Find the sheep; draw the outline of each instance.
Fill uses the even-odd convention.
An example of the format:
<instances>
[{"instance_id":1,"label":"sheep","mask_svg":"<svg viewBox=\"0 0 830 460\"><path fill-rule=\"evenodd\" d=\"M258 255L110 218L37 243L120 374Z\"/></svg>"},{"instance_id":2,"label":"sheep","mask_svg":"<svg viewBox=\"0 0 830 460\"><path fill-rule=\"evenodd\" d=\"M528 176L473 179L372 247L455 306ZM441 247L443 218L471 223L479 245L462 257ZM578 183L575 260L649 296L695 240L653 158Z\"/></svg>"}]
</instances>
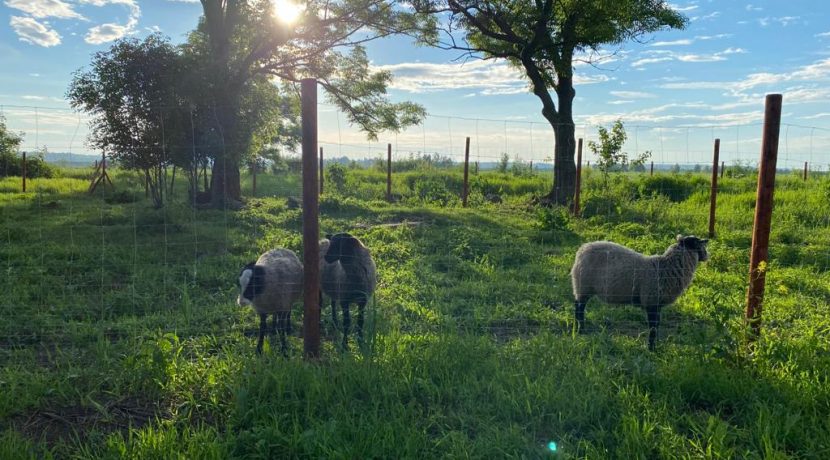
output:
<instances>
[{"instance_id":1,"label":"sheep","mask_svg":"<svg viewBox=\"0 0 830 460\"><path fill-rule=\"evenodd\" d=\"M649 328L648 350L654 351L662 307L673 303L691 283L698 263L709 259L706 245L709 240L695 237L677 235L676 240L662 255L646 256L613 242L603 241L587 243L579 247L571 273L573 292L575 299L575 317L579 330L584 331L584 313L586 304L591 297L595 296L610 304L628 304L639 305L647 311Z\"/></svg>"},{"instance_id":2,"label":"sheep","mask_svg":"<svg viewBox=\"0 0 830 460\"><path fill-rule=\"evenodd\" d=\"M350 304L356 303L358 307L357 328L358 343L362 346L363 338L364 310L376 287L376 267L369 250L355 237L347 233L339 233L334 235L325 235L331 241L324 257L324 261L330 264L339 261L345 276L339 292L339 299L343 314L343 349L348 349L348 336L351 323L349 308Z\"/></svg>"},{"instance_id":3,"label":"sheep","mask_svg":"<svg viewBox=\"0 0 830 460\"><path fill-rule=\"evenodd\" d=\"M320 295L320 308L323 309L323 293L331 299L332 320L335 327L339 329L336 306L341 300L341 293L345 284L345 280L346 274L339 260L332 263L325 262L325 257L331 243L329 239L322 239L319 243L320 265L320 280L321 284Z\"/></svg>"},{"instance_id":4,"label":"sheep","mask_svg":"<svg viewBox=\"0 0 830 460\"><path fill-rule=\"evenodd\" d=\"M237 302L240 306L251 305L260 318L259 336L256 350L257 354L261 354L265 335L267 328L267 314L274 314L274 323L271 335L279 331L282 353L287 354L286 336L290 331L290 321L291 307L301 297L303 290L303 266L294 252L288 249L273 249L261 255L257 261L245 265L239 274L239 281L240 293Z\"/></svg>"}]
</instances>

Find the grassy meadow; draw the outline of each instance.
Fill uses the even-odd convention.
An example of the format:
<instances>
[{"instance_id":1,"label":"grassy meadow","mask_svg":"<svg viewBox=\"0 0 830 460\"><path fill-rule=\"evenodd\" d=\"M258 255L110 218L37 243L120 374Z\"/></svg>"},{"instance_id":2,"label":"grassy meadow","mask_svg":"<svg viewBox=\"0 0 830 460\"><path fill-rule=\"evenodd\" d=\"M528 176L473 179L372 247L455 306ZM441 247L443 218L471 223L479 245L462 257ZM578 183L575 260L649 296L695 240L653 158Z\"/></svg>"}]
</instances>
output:
<instances>
[{"instance_id":1,"label":"grassy meadow","mask_svg":"<svg viewBox=\"0 0 830 460\"><path fill-rule=\"evenodd\" d=\"M367 321L371 338L363 350L340 351L327 300L323 312L323 359L313 363L302 360L302 306L296 305L289 358L268 347L261 358L253 354L259 324L251 309L235 305L238 269L276 245L301 251L301 213L286 198L301 195L297 173L260 174L256 194L241 210L195 210L187 205L184 182L164 209L154 209L134 174L112 170L116 189L87 194L89 170L63 169L57 178L29 181L29 193L20 193L19 177L0 180L0 458L703 458L830 459L830 177L814 175L805 183L795 174L778 172L762 337L749 348L743 320L755 192L754 173L735 168L721 181L716 235L690 289L664 313L656 353L646 351L646 313L634 307L611 307L592 300L587 309L588 334L575 335L569 270L579 244L605 238L647 253L662 253L678 233L706 236L709 198L708 174L613 174L606 186L597 170L584 171L583 215L577 219L560 209L538 209L528 203L549 187L550 174L481 172L471 176L471 207L461 208L459 169L412 170L394 175L395 203L385 203L385 175L376 169L329 169L321 204L322 232L351 231L371 249L378 266L379 286ZM251 177L246 177L243 188L250 197Z\"/></svg>"}]
</instances>

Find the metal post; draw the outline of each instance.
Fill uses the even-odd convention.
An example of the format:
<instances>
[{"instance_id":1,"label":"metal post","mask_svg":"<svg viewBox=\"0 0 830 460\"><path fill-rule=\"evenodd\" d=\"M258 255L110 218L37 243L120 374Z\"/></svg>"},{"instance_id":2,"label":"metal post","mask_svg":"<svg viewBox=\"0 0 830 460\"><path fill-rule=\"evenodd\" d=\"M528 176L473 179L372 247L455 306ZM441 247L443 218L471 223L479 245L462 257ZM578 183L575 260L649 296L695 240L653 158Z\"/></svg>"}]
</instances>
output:
<instances>
[{"instance_id":1,"label":"metal post","mask_svg":"<svg viewBox=\"0 0 830 460\"><path fill-rule=\"evenodd\" d=\"M26 152L22 152L22 191L25 193L27 190L27 186L26 182L27 178L27 161Z\"/></svg>"},{"instance_id":2,"label":"metal post","mask_svg":"<svg viewBox=\"0 0 830 460\"><path fill-rule=\"evenodd\" d=\"M320 191L320 195L322 195L324 190L324 155L323 148L322 145L319 149L319 166L320 170L319 173Z\"/></svg>"},{"instance_id":3,"label":"metal post","mask_svg":"<svg viewBox=\"0 0 830 460\"><path fill-rule=\"evenodd\" d=\"M750 325L753 333L753 338L760 334L762 307L765 288L766 263L768 259L768 248L772 211L780 126L782 99L782 94L768 94L766 98L761 150L752 242L750 258L749 283L747 294L746 318Z\"/></svg>"},{"instance_id":4,"label":"metal post","mask_svg":"<svg viewBox=\"0 0 830 460\"><path fill-rule=\"evenodd\" d=\"M575 216L579 216L580 212L581 179L582 161L582 154L583 138L578 139L577 153L576 176L575 184L574 197L573 212Z\"/></svg>"},{"instance_id":5,"label":"metal post","mask_svg":"<svg viewBox=\"0 0 830 460\"><path fill-rule=\"evenodd\" d=\"M711 182L710 199L709 228L709 238L714 238L715 234L716 203L717 195L718 168L719 158L720 139L715 139L714 144L713 165Z\"/></svg>"},{"instance_id":6,"label":"metal post","mask_svg":"<svg viewBox=\"0 0 830 460\"><path fill-rule=\"evenodd\" d=\"M808 176L808 162L805 161L804 164L803 176L803 180L806 181Z\"/></svg>"},{"instance_id":7,"label":"metal post","mask_svg":"<svg viewBox=\"0 0 830 460\"><path fill-rule=\"evenodd\" d=\"M316 158L317 144L317 80L304 78L301 82L302 114L302 179L303 217L304 305L303 325L304 331L304 351L306 358L318 358L320 353L320 316L319 293L320 280L319 265L319 222L318 209L319 201L318 190L319 190Z\"/></svg>"},{"instance_id":8,"label":"metal post","mask_svg":"<svg viewBox=\"0 0 830 460\"><path fill-rule=\"evenodd\" d=\"M651 161L650 170L650 176L653 176L654 172L654 163L655 162Z\"/></svg>"},{"instance_id":9,"label":"metal post","mask_svg":"<svg viewBox=\"0 0 830 460\"><path fill-rule=\"evenodd\" d=\"M392 146L389 142L387 149L387 185L386 198L388 202L392 202L391 189L392 183L391 179L392 171Z\"/></svg>"},{"instance_id":10,"label":"metal post","mask_svg":"<svg viewBox=\"0 0 830 460\"><path fill-rule=\"evenodd\" d=\"M721 161L720 177L722 180L725 170L725 161Z\"/></svg>"},{"instance_id":11,"label":"metal post","mask_svg":"<svg viewBox=\"0 0 830 460\"><path fill-rule=\"evenodd\" d=\"M463 181L462 204L463 207L467 207L468 201L469 187L468 183L469 161L470 141L470 137L466 137L465 150L465 154L463 174Z\"/></svg>"}]
</instances>

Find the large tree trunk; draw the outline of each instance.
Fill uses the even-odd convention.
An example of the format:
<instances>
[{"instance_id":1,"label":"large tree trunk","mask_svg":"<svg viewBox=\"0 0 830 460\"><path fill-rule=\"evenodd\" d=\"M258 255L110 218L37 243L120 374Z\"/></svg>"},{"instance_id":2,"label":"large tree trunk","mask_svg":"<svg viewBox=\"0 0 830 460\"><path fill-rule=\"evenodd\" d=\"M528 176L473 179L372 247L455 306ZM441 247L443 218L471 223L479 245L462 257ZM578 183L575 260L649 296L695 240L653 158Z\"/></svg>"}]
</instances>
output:
<instances>
[{"instance_id":1,"label":"large tree trunk","mask_svg":"<svg viewBox=\"0 0 830 460\"><path fill-rule=\"evenodd\" d=\"M223 157L215 160L213 164L210 182L211 201L213 206L218 207L223 207L227 204L241 201L241 185L239 168L235 162Z\"/></svg>"},{"instance_id":2,"label":"large tree trunk","mask_svg":"<svg viewBox=\"0 0 830 460\"><path fill-rule=\"evenodd\" d=\"M574 159L575 147L575 128L572 109L575 92L570 78L560 78L557 89L558 103L558 123L554 125L555 141L554 170L554 184L549 196L552 202L559 205L570 205L573 200L576 178L576 168Z\"/></svg>"}]
</instances>

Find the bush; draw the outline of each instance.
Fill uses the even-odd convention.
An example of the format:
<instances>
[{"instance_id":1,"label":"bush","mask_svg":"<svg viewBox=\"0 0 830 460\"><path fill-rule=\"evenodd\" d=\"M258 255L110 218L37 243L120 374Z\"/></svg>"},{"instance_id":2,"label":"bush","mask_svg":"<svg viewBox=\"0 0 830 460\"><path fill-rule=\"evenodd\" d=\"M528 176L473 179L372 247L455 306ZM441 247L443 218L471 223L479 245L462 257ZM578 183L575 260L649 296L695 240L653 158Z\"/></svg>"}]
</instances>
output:
<instances>
[{"instance_id":1,"label":"bush","mask_svg":"<svg viewBox=\"0 0 830 460\"><path fill-rule=\"evenodd\" d=\"M587 194L582 201L582 216L586 218L597 216L604 216L615 215L621 213L622 203L622 199L614 195L596 194Z\"/></svg>"},{"instance_id":2,"label":"bush","mask_svg":"<svg viewBox=\"0 0 830 460\"><path fill-rule=\"evenodd\" d=\"M42 152L32 156L27 156L26 165L26 178L50 178L55 177L55 169L44 161ZM22 176L23 172L23 162L22 157L10 151L0 152L0 177L15 176Z\"/></svg>"},{"instance_id":3,"label":"bush","mask_svg":"<svg viewBox=\"0 0 830 460\"><path fill-rule=\"evenodd\" d=\"M705 190L710 184L703 176L685 176L663 175L657 175L644 178L640 182L638 188L638 195L641 197L647 197L657 195L662 195L667 197L673 202L680 202L685 200L697 190Z\"/></svg>"},{"instance_id":4,"label":"bush","mask_svg":"<svg viewBox=\"0 0 830 460\"><path fill-rule=\"evenodd\" d=\"M346 170L342 164L335 163L330 165L327 169L326 175L325 177L329 183L331 183L338 192L342 192L344 190L346 182Z\"/></svg>"},{"instance_id":5,"label":"bush","mask_svg":"<svg viewBox=\"0 0 830 460\"><path fill-rule=\"evenodd\" d=\"M420 201L445 206L451 202L458 201L458 197L448 189L445 182L437 178L425 178L417 181L414 186L414 191L416 196Z\"/></svg>"}]
</instances>

